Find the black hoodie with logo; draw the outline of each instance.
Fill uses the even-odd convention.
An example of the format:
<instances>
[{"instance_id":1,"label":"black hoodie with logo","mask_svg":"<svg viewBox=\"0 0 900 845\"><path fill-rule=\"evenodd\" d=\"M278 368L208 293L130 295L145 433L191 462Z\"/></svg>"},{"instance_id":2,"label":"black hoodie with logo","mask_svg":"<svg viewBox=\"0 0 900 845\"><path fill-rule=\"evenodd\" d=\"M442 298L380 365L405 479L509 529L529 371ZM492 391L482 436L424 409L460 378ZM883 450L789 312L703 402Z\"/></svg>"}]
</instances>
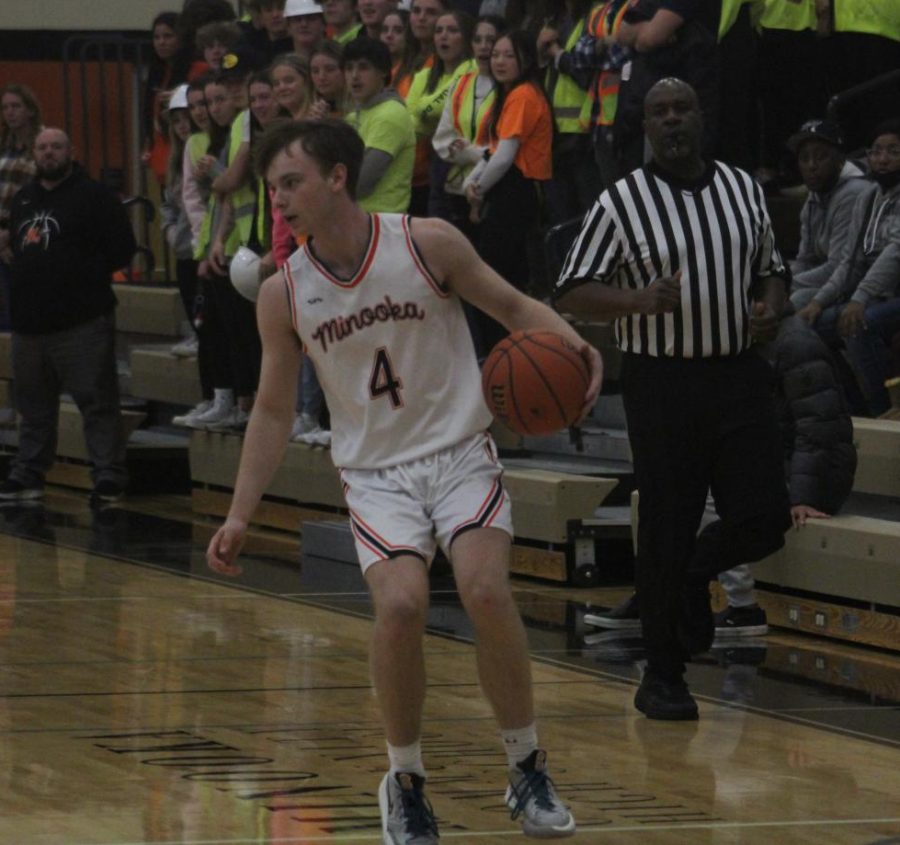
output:
<instances>
[{"instance_id":1,"label":"black hoodie with logo","mask_svg":"<svg viewBox=\"0 0 900 845\"><path fill-rule=\"evenodd\" d=\"M10 302L12 331L24 334L47 334L82 324L112 311L117 303L111 284L111 274L128 264L137 248L132 228L124 208L114 193L104 185L89 178L81 166L74 163L72 174L48 191L37 178L25 185L12 201L10 224L10 245L14 253Z\"/></svg>"}]
</instances>

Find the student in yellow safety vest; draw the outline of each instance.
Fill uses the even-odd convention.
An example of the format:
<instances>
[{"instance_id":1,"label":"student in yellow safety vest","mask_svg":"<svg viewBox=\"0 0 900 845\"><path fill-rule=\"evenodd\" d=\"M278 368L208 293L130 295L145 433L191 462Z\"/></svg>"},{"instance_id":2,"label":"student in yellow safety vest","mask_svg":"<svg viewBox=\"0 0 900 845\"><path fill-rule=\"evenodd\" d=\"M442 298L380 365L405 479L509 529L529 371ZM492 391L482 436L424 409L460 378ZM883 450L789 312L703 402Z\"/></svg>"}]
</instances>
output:
<instances>
[{"instance_id":1,"label":"student in yellow safety vest","mask_svg":"<svg viewBox=\"0 0 900 845\"><path fill-rule=\"evenodd\" d=\"M463 181L490 148L488 125L495 96L495 83L490 71L490 57L495 41L505 30L504 19L494 16L483 16L477 21L472 39L472 51L477 67L462 74L452 86L432 141L435 152L447 169L442 194L432 197L431 208L436 215L453 223L472 239L474 232L469 216L469 206L463 187Z\"/></svg>"},{"instance_id":2,"label":"student in yellow safety vest","mask_svg":"<svg viewBox=\"0 0 900 845\"><path fill-rule=\"evenodd\" d=\"M555 224L583 214L595 200L602 187L598 168L592 154L591 125L592 101L589 89L593 74L573 66L570 55L586 28L589 18L590 0L557 0L555 15L542 27L536 39L539 60L544 68L543 84L552 108L555 125L553 145L553 177L546 187L546 203L549 222Z\"/></svg>"}]
</instances>

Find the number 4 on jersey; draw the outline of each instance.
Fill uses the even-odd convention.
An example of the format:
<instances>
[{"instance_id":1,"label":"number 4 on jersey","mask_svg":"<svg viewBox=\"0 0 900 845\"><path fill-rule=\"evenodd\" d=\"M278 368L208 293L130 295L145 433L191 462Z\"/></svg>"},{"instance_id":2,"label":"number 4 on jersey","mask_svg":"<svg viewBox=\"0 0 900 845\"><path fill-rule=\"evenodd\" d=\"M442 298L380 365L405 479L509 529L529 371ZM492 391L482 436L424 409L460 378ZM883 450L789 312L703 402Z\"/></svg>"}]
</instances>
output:
<instances>
[{"instance_id":1,"label":"number 4 on jersey","mask_svg":"<svg viewBox=\"0 0 900 845\"><path fill-rule=\"evenodd\" d=\"M395 409L404 406L400 391L404 388L402 381L394 375L390 359L386 349L383 347L376 350L374 358L374 363L369 385L371 398L376 399L385 394L389 395L392 406Z\"/></svg>"}]
</instances>

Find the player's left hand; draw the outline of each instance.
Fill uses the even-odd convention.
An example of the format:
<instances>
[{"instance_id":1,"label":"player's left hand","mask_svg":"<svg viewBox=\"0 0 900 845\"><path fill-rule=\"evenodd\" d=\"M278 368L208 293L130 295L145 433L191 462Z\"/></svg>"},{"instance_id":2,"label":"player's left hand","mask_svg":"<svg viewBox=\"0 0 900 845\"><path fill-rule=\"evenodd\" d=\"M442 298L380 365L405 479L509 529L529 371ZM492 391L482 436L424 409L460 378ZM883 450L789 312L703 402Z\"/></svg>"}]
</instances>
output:
<instances>
[{"instance_id":1,"label":"player's left hand","mask_svg":"<svg viewBox=\"0 0 900 845\"><path fill-rule=\"evenodd\" d=\"M776 335L779 321L778 316L770 305L763 301L755 301L752 306L750 321L750 333L753 338L762 342L772 341Z\"/></svg>"},{"instance_id":2,"label":"player's left hand","mask_svg":"<svg viewBox=\"0 0 900 845\"><path fill-rule=\"evenodd\" d=\"M588 365L590 373L590 379L582 412L575 425L579 426L590 413L596 403L602 385L603 375L603 365L602 358L598 350L589 344L585 343L578 350Z\"/></svg>"},{"instance_id":3,"label":"player's left hand","mask_svg":"<svg viewBox=\"0 0 900 845\"><path fill-rule=\"evenodd\" d=\"M247 529L246 524L228 518L213 537L208 546L206 555L208 567L217 573L231 577L236 577L242 573L244 569L235 563L244 543Z\"/></svg>"}]
</instances>

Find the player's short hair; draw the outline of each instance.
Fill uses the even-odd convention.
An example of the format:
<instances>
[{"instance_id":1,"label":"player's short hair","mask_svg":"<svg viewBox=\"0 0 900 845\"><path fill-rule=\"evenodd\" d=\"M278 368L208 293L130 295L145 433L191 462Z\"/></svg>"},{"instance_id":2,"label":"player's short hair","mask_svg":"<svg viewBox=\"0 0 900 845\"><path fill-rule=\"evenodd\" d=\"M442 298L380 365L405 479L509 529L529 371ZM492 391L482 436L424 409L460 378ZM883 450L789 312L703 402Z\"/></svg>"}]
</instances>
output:
<instances>
[{"instance_id":1,"label":"player's short hair","mask_svg":"<svg viewBox=\"0 0 900 845\"><path fill-rule=\"evenodd\" d=\"M364 143L356 131L343 120L324 119L320 120L279 120L274 123L261 135L255 155L256 172L264 178L276 156L295 143L299 143L304 153L314 159L323 175L329 175L337 164L343 164L347 172L347 192L354 200L364 152Z\"/></svg>"}]
</instances>

